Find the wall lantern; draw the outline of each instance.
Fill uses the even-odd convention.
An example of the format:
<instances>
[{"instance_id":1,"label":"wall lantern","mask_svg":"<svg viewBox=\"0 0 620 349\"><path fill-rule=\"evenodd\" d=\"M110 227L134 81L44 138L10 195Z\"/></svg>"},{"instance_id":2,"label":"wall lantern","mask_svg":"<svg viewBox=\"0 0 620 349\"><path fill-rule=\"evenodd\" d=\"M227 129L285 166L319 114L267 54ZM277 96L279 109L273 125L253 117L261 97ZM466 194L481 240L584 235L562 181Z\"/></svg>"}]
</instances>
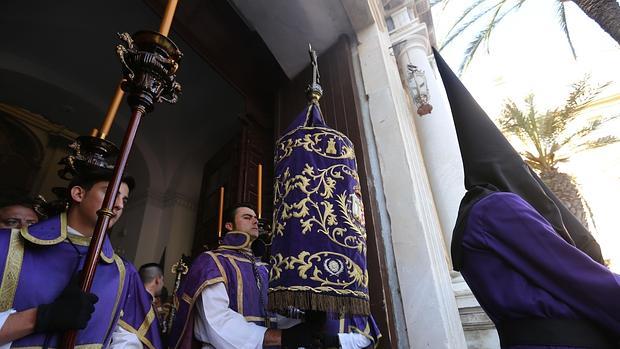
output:
<instances>
[{"instance_id":1,"label":"wall lantern","mask_svg":"<svg viewBox=\"0 0 620 349\"><path fill-rule=\"evenodd\" d=\"M407 76L408 86L414 103L417 108L417 115L422 116L430 114L433 108L431 104L428 103L430 98L427 81L424 72L412 64L407 64L408 74L408 78Z\"/></svg>"}]
</instances>

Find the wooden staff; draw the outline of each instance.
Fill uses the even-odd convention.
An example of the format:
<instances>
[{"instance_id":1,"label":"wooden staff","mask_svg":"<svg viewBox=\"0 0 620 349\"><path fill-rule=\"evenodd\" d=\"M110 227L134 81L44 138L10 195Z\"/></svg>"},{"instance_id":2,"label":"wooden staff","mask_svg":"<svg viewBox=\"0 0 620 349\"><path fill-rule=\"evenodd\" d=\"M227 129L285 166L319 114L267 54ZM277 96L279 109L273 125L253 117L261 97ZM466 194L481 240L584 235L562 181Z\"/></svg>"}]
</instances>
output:
<instances>
[{"instance_id":1,"label":"wooden staff","mask_svg":"<svg viewBox=\"0 0 620 349\"><path fill-rule=\"evenodd\" d=\"M223 215L224 205L224 186L220 187L219 205L218 216L218 239L220 239L222 234Z\"/></svg>"},{"instance_id":2,"label":"wooden staff","mask_svg":"<svg viewBox=\"0 0 620 349\"><path fill-rule=\"evenodd\" d=\"M262 164L258 163L258 175L257 194L258 198L257 199L257 208L258 212L257 213L259 220L262 216Z\"/></svg>"},{"instance_id":3,"label":"wooden staff","mask_svg":"<svg viewBox=\"0 0 620 349\"><path fill-rule=\"evenodd\" d=\"M113 209L117 194L120 187L124 170L142 117L146 114L147 106L142 99L137 98L135 103L130 102L132 109L132 114L121 147L120 152L115 165L112 177L107 188L102 207L97 213L98 217L93 234L81 276L81 289L85 292L89 292L93 283L98 262L103 245L110 220L114 215ZM164 21L160 28L161 35L167 35L178 0L170 0L164 15ZM73 349L76 343L77 331L73 330L66 332L61 340L60 348L67 349ZM110 126L113 119L109 121L107 117L104 121L104 125L108 122ZM181 55L178 51L176 55ZM149 103L153 103L151 98ZM179 56L174 58L178 60ZM102 128L101 134L104 133ZM122 93L120 97L122 100Z\"/></svg>"},{"instance_id":4,"label":"wooden staff","mask_svg":"<svg viewBox=\"0 0 620 349\"><path fill-rule=\"evenodd\" d=\"M131 119L121 147L121 152L115 165L112 179L107 188L102 207L97 213L98 217L82 273L82 278L81 289L85 292L89 292L94 280L95 272L106 235L105 233L109 225L110 219L114 216L113 209L117 194L121 184L121 180L133 142L135 138L140 121L145 112L143 108L137 108L132 113ZM76 339L77 331L67 331L63 340L61 348L70 349L74 348Z\"/></svg>"}]
</instances>

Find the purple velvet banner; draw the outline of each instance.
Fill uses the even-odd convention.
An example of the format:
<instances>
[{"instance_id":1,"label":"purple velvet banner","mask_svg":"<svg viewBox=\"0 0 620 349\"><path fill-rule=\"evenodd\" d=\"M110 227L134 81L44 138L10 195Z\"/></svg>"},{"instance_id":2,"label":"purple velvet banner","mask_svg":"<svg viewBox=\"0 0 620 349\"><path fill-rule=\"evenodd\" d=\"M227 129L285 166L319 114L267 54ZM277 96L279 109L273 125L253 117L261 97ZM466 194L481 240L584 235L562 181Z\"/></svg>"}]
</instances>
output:
<instances>
[{"instance_id":1,"label":"purple velvet banner","mask_svg":"<svg viewBox=\"0 0 620 349\"><path fill-rule=\"evenodd\" d=\"M353 144L345 135L325 125L317 105L311 104L297 118L276 144L275 159L274 212L273 242L271 248L271 261L272 269L270 277L269 304L273 310L285 310L290 306L305 309L352 314L368 314L368 278L366 266L366 234L364 226L364 214Z\"/></svg>"}]
</instances>

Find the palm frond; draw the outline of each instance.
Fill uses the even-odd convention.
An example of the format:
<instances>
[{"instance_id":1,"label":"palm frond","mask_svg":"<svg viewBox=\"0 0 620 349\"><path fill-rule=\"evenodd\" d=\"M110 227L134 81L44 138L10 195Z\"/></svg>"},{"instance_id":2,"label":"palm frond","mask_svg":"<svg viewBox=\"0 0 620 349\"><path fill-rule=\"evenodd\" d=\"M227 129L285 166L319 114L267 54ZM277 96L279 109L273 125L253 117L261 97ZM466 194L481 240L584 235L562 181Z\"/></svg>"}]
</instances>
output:
<instances>
[{"instance_id":1,"label":"palm frond","mask_svg":"<svg viewBox=\"0 0 620 349\"><path fill-rule=\"evenodd\" d=\"M557 133L557 129L555 126L557 115L556 111L548 111L548 112L540 116L537 120L539 131L540 136L543 142L547 144L551 144L555 143Z\"/></svg>"},{"instance_id":2,"label":"palm frond","mask_svg":"<svg viewBox=\"0 0 620 349\"><path fill-rule=\"evenodd\" d=\"M574 139L578 139L584 137L598 129L603 123L603 121L600 117L595 119L591 120L588 124L569 134L562 140L559 142L561 146L564 146L571 143Z\"/></svg>"},{"instance_id":3,"label":"palm frond","mask_svg":"<svg viewBox=\"0 0 620 349\"><path fill-rule=\"evenodd\" d=\"M463 22L467 16L475 10L484 5L490 1L487 0L478 0L475 2L467 8L466 8L459 18L455 21L446 34L446 36L449 36L457 26ZM485 13L489 11L489 9L487 9L482 12ZM471 25L472 21L468 21ZM447 0L445 6L449 0ZM478 15L474 16L475 17Z\"/></svg>"},{"instance_id":4,"label":"palm frond","mask_svg":"<svg viewBox=\"0 0 620 349\"><path fill-rule=\"evenodd\" d=\"M546 167L543 161L539 158L528 152L526 152L521 154L523 157L524 162L533 169L537 171L540 171L546 169Z\"/></svg>"},{"instance_id":5,"label":"palm frond","mask_svg":"<svg viewBox=\"0 0 620 349\"><path fill-rule=\"evenodd\" d=\"M498 22L497 21L498 16L502 8L506 3L506 1L500 1L502 2L498 3L495 11L491 17L490 21L488 23L486 34L484 39L484 43L485 41L487 45L487 52L489 52L489 47L488 43L489 43L490 36L493 30Z\"/></svg>"},{"instance_id":6,"label":"palm frond","mask_svg":"<svg viewBox=\"0 0 620 349\"><path fill-rule=\"evenodd\" d=\"M525 99L528 108L528 112L526 116L525 131L533 144L542 158L546 155L546 153L542 143L544 143L541 139L540 130L539 119L534 100L534 94L529 94Z\"/></svg>"},{"instance_id":7,"label":"palm frond","mask_svg":"<svg viewBox=\"0 0 620 349\"><path fill-rule=\"evenodd\" d=\"M575 59L577 58L576 53L569 31L566 17L564 1L558 0L556 2L556 14L558 18L559 23L564 33L570 48L572 54Z\"/></svg>"},{"instance_id":8,"label":"palm frond","mask_svg":"<svg viewBox=\"0 0 620 349\"><path fill-rule=\"evenodd\" d=\"M481 18L491 11L496 7L494 6L488 8L477 14L473 15L471 19L459 26L459 27L456 31L452 32L462 19L460 19L454 24L452 28L448 31L446 40L441 44L440 49L441 50L456 38L459 36L467 29ZM488 0L478 0L478 3L482 3ZM472 7L477 5L475 3Z\"/></svg>"},{"instance_id":9,"label":"palm frond","mask_svg":"<svg viewBox=\"0 0 620 349\"><path fill-rule=\"evenodd\" d=\"M616 143L620 141L620 139L614 136L610 135L602 137L601 137L597 139L585 142L577 146L577 152L581 152L581 151L593 149L602 147Z\"/></svg>"},{"instance_id":10,"label":"palm frond","mask_svg":"<svg viewBox=\"0 0 620 349\"><path fill-rule=\"evenodd\" d=\"M467 67L471 62L478 48L486 36L486 31L484 30L477 34L475 38L469 44L464 53L464 57L458 69L459 76Z\"/></svg>"},{"instance_id":11,"label":"palm frond","mask_svg":"<svg viewBox=\"0 0 620 349\"><path fill-rule=\"evenodd\" d=\"M520 140L524 142L528 142L528 137L524 130L526 129L525 120L523 113L516 104L515 102L509 99L505 102L503 110L502 115L498 121L501 129L504 133L508 133L517 136Z\"/></svg>"},{"instance_id":12,"label":"palm frond","mask_svg":"<svg viewBox=\"0 0 620 349\"><path fill-rule=\"evenodd\" d=\"M439 4L443 3L442 10L443 10L447 7L450 2L450 0L431 0L430 2L430 6L432 7Z\"/></svg>"},{"instance_id":13,"label":"palm frond","mask_svg":"<svg viewBox=\"0 0 620 349\"><path fill-rule=\"evenodd\" d=\"M493 20L487 24L485 28L481 30L469 44L464 53L464 57L459 68L459 75L463 72L471 62L473 58L476 53L478 48L482 42L484 42L490 38L491 32L506 16L513 11L518 9L527 0L519 0L518 2L505 11L500 14L493 16ZM490 8L502 7L507 0L502 0Z\"/></svg>"},{"instance_id":14,"label":"palm frond","mask_svg":"<svg viewBox=\"0 0 620 349\"><path fill-rule=\"evenodd\" d=\"M552 127L554 131L554 138L560 137L566 130L569 124L573 123L580 115L581 111L588 107L588 104L594 100L609 84L609 82L595 86L591 86L589 82L589 75L585 75L582 79L572 84L572 89L567 98L563 107L554 109L555 110L548 112L553 114L553 123ZM584 135L576 135L580 137Z\"/></svg>"}]
</instances>

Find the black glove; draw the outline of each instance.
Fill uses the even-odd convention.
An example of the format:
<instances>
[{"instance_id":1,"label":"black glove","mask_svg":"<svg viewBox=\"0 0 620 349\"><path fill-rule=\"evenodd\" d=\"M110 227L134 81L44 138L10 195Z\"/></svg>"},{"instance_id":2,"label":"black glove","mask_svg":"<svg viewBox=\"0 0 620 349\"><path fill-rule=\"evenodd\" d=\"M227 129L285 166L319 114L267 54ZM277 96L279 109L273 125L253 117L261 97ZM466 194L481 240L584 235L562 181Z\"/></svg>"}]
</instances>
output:
<instances>
[{"instance_id":1,"label":"black glove","mask_svg":"<svg viewBox=\"0 0 620 349\"><path fill-rule=\"evenodd\" d=\"M321 340L322 348L340 348L340 344L339 337L336 333L336 335L328 334L321 334Z\"/></svg>"},{"instance_id":2,"label":"black glove","mask_svg":"<svg viewBox=\"0 0 620 349\"><path fill-rule=\"evenodd\" d=\"M324 328L327 318L327 313L319 311L305 310L303 318L303 322L307 324L312 327L316 331L320 331Z\"/></svg>"},{"instance_id":3,"label":"black glove","mask_svg":"<svg viewBox=\"0 0 620 349\"><path fill-rule=\"evenodd\" d=\"M98 302L98 298L95 294L83 292L77 282L77 278L73 278L69 284L57 298L54 302L38 306L36 322L34 331L38 333L43 332L57 332L76 329L85 329L89 320L94 310L94 304Z\"/></svg>"},{"instance_id":4,"label":"black glove","mask_svg":"<svg viewBox=\"0 0 620 349\"><path fill-rule=\"evenodd\" d=\"M311 326L305 323L301 323L288 329L283 329L281 340L282 348L286 348L290 349L302 347L309 349L312 348L321 348L320 334Z\"/></svg>"}]
</instances>

